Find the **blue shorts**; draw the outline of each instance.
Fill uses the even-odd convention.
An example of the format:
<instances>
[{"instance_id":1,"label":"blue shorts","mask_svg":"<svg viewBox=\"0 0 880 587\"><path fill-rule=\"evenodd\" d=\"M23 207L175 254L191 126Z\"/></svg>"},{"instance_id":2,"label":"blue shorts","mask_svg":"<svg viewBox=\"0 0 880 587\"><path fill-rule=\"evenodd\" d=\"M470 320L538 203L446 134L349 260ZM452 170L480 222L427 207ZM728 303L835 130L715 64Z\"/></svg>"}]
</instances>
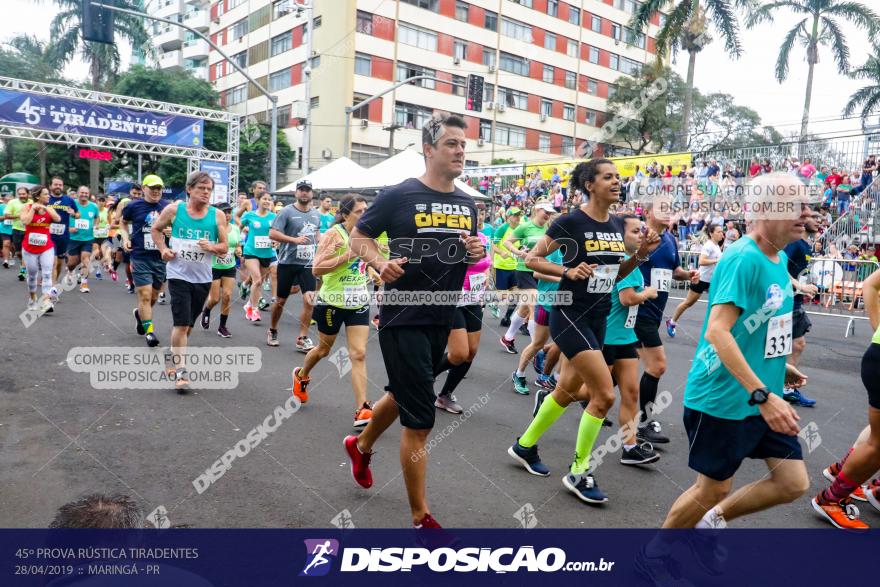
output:
<instances>
[{"instance_id":1,"label":"blue shorts","mask_svg":"<svg viewBox=\"0 0 880 587\"><path fill-rule=\"evenodd\" d=\"M797 436L790 436L772 431L761 416L751 416L743 420L731 420L718 418L702 412L685 407L682 415L690 446L688 463L690 468L716 481L723 481L732 477L746 458L757 459L776 458L794 460L803 460L802 451Z\"/></svg>"},{"instance_id":2,"label":"blue shorts","mask_svg":"<svg viewBox=\"0 0 880 587\"><path fill-rule=\"evenodd\" d=\"M91 254L94 241L93 239L85 240L78 240L70 239L67 248L67 256L77 257L80 256L83 252Z\"/></svg>"},{"instance_id":3,"label":"blue shorts","mask_svg":"<svg viewBox=\"0 0 880 587\"><path fill-rule=\"evenodd\" d=\"M53 243L55 251L55 256L58 258L66 258L70 240L68 235L52 235L51 239Z\"/></svg>"},{"instance_id":4,"label":"blue shorts","mask_svg":"<svg viewBox=\"0 0 880 587\"><path fill-rule=\"evenodd\" d=\"M495 268L495 290L508 290L516 286L516 270L508 270Z\"/></svg>"},{"instance_id":5,"label":"blue shorts","mask_svg":"<svg viewBox=\"0 0 880 587\"><path fill-rule=\"evenodd\" d=\"M152 285L153 289L160 290L163 284L166 280L166 263L158 259L147 257L137 257L131 259L130 266L135 287L140 287Z\"/></svg>"}]
</instances>

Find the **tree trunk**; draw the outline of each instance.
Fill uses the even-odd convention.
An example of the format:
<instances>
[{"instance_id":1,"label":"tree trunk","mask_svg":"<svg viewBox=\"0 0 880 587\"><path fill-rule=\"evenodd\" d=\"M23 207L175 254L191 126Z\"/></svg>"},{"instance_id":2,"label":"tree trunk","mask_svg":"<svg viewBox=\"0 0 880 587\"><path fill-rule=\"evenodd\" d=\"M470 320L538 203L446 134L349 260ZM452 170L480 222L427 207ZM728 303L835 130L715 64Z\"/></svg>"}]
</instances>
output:
<instances>
[{"instance_id":1,"label":"tree trunk","mask_svg":"<svg viewBox=\"0 0 880 587\"><path fill-rule=\"evenodd\" d=\"M680 146L680 150L687 150L689 142L689 132L694 90L694 77L697 52L692 50L689 54L689 59L687 75L687 84L682 114L682 120Z\"/></svg>"},{"instance_id":2,"label":"tree trunk","mask_svg":"<svg viewBox=\"0 0 880 587\"><path fill-rule=\"evenodd\" d=\"M808 131L808 126L815 64L818 63L818 29L819 17L817 13L814 18L810 42L807 50L808 66L808 75L805 94L804 106L802 116L798 153L799 158L803 158L805 149L805 142Z\"/></svg>"},{"instance_id":3,"label":"tree trunk","mask_svg":"<svg viewBox=\"0 0 880 587\"><path fill-rule=\"evenodd\" d=\"M4 139L4 147L5 169L5 173L9 173L13 172L14 161L13 140L11 139Z\"/></svg>"},{"instance_id":4,"label":"tree trunk","mask_svg":"<svg viewBox=\"0 0 880 587\"><path fill-rule=\"evenodd\" d=\"M38 152L40 185L48 185L47 161L48 155L47 151L48 147L48 144L42 141L37 141Z\"/></svg>"},{"instance_id":5,"label":"tree trunk","mask_svg":"<svg viewBox=\"0 0 880 587\"><path fill-rule=\"evenodd\" d=\"M98 194L99 190L100 176L100 161L93 159L89 159L89 185L90 189L93 194ZM93 90L100 90L101 65L100 60L94 53L90 65L90 71Z\"/></svg>"}]
</instances>

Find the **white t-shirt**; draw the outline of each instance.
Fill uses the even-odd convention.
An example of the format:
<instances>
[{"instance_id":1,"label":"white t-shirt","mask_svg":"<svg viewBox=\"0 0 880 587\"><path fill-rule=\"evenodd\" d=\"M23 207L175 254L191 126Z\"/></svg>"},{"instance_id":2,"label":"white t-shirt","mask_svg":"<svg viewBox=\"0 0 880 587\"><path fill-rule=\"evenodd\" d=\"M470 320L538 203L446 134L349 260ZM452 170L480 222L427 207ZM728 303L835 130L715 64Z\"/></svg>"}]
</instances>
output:
<instances>
[{"instance_id":1,"label":"white t-shirt","mask_svg":"<svg viewBox=\"0 0 880 587\"><path fill-rule=\"evenodd\" d=\"M712 260L718 260L722 253L720 248L717 244L710 240L707 240L703 245L700 251L700 254ZM710 265L703 265L699 267L699 275L700 281L710 283L716 267L717 263Z\"/></svg>"}]
</instances>

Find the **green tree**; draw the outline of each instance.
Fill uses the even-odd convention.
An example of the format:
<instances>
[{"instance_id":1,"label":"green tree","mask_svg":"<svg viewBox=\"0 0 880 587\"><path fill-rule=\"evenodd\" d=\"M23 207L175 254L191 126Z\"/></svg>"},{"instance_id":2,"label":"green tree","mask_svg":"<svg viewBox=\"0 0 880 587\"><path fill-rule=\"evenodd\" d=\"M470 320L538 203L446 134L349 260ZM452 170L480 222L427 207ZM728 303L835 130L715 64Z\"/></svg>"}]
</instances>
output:
<instances>
[{"instance_id":1,"label":"green tree","mask_svg":"<svg viewBox=\"0 0 880 587\"><path fill-rule=\"evenodd\" d=\"M624 144L635 153L668 151L675 147L677 136L681 128L681 112L685 91L684 83L681 77L667 67L659 68L646 67L637 77L622 76L615 81L616 90L613 96L608 98L607 107L610 128L614 133L610 141Z\"/></svg>"},{"instance_id":2,"label":"green tree","mask_svg":"<svg viewBox=\"0 0 880 587\"><path fill-rule=\"evenodd\" d=\"M788 76L791 51L796 41L806 48L808 71L800 133L801 137L807 136L815 66L819 61L819 47L824 46L831 50L840 74L847 75L849 68L849 49L846 38L851 32L845 29L841 21L845 21L873 35L880 27L880 17L866 5L848 0L779 0L761 6L751 13L746 21L746 25L750 28L764 22L772 22L775 13L786 9L805 17L783 36L776 61L775 74L777 81L783 82Z\"/></svg>"},{"instance_id":3,"label":"green tree","mask_svg":"<svg viewBox=\"0 0 880 587\"><path fill-rule=\"evenodd\" d=\"M865 123L868 117L875 113L880 113L880 43L874 42L872 53L864 64L853 71L849 76L855 79L867 80L868 84L851 95L843 111L844 116L850 116L858 112Z\"/></svg>"},{"instance_id":4,"label":"green tree","mask_svg":"<svg viewBox=\"0 0 880 587\"><path fill-rule=\"evenodd\" d=\"M739 37L739 24L736 10L748 7L753 0L677 0L661 28L656 40L658 58L664 58L675 53L680 49L688 53L689 58L681 126L679 145L684 146L688 144L689 130L694 94L694 75L697 55L712 39L708 31L710 20L714 29L723 39L726 51L733 57L737 58L743 53ZM634 31L643 31L652 17L668 4L668 0L647 0L640 5L633 16L631 25Z\"/></svg>"},{"instance_id":5,"label":"green tree","mask_svg":"<svg viewBox=\"0 0 880 587\"><path fill-rule=\"evenodd\" d=\"M263 123L251 123L243 125L241 132L241 141L239 161L239 190L247 190L252 182L259 179L265 181L269 174L269 139L271 135L271 126ZM279 129L277 133L277 164L279 169L284 169L293 161L294 154L283 131Z\"/></svg>"},{"instance_id":6,"label":"green tree","mask_svg":"<svg viewBox=\"0 0 880 587\"><path fill-rule=\"evenodd\" d=\"M491 165L498 165L515 164L517 159L511 158L497 158L492 160Z\"/></svg>"}]
</instances>

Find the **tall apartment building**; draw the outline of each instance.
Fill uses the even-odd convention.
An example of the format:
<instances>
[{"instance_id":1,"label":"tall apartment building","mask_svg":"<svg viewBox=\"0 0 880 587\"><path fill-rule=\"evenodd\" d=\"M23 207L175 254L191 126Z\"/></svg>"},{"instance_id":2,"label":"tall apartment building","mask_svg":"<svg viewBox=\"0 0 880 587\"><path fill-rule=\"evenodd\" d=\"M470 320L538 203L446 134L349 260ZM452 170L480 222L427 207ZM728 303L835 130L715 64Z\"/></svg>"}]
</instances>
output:
<instances>
[{"instance_id":1,"label":"tall apartment building","mask_svg":"<svg viewBox=\"0 0 880 587\"><path fill-rule=\"evenodd\" d=\"M465 115L468 126L468 162L487 165L494 159L539 160L574 154L576 138L585 138L604 122L607 99L620 75L633 74L653 57L660 19L655 18L645 35L635 35L626 27L637 5L633 0L314 0L315 12L310 101L311 141L310 167L314 169L346 153L344 108L391 87L395 81L426 73L441 81L421 80L402 86L354 113L349 132L352 158L366 167L384 159L392 152L420 143L419 127L437 110ZM216 0L211 3L212 39L279 97L279 122L295 150L302 146L301 120L305 115L306 17L295 15L293 0ZM221 94L225 108L268 121L269 101L212 51L208 76ZM466 112L464 85L469 73L485 77L483 112ZM287 180L297 176L298 161L289 171Z\"/></svg>"},{"instance_id":2,"label":"tall apartment building","mask_svg":"<svg viewBox=\"0 0 880 587\"><path fill-rule=\"evenodd\" d=\"M152 64L161 69L183 68L192 71L194 75L208 81L208 62L210 45L204 40L182 28L154 21L147 21L146 25L153 45L153 55L147 57L141 52L141 60ZM210 0L145 0L144 4L146 12L155 16L182 23L204 34L209 33L210 23Z\"/></svg>"}]
</instances>

